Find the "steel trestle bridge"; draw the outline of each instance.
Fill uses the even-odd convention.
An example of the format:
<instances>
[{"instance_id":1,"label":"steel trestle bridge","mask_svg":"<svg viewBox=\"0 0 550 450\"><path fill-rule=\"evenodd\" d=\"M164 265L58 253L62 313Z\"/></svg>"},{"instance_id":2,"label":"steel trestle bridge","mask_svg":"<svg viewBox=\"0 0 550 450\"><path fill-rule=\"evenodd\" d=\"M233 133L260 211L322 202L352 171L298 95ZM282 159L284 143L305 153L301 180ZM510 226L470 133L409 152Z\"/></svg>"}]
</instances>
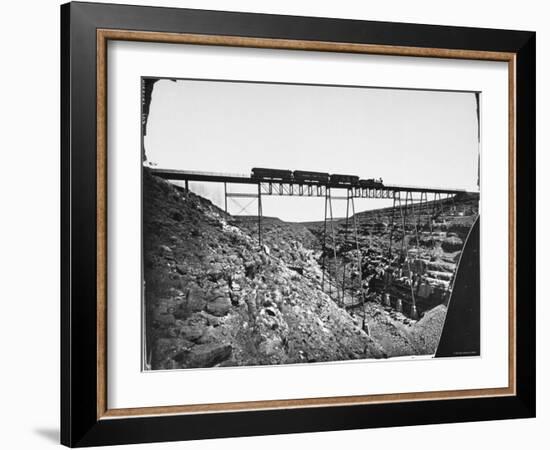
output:
<instances>
[{"instance_id":1,"label":"steel trestle bridge","mask_svg":"<svg viewBox=\"0 0 550 450\"><path fill-rule=\"evenodd\" d=\"M430 217L430 230L432 219L442 211L442 202L448 200L454 203L454 197L461 194L479 194L471 191L434 187L428 187L385 185L374 187L363 187L343 183L273 180L254 177L250 175L192 171L155 168L148 168L153 175L171 181L184 181L186 192L189 192L189 181L223 183L226 214L228 199L250 199L257 202L258 233L258 242L262 249L262 196L287 196L324 198L323 264L322 288L324 291L327 253L327 240L330 239L332 246L331 252L336 272L337 258L337 246L332 204L333 200L343 200L347 201L345 223L345 236L347 237L351 218L353 222L353 235L357 259L358 280L362 280L362 258L359 246L358 231L355 207L355 199L388 199L393 201L390 230L390 255L396 230L406 235L407 221L412 219L418 245L418 216L424 214ZM335 287L337 298L341 306L356 306L352 290L352 305L345 305L344 293L346 288L346 264L343 268L342 285ZM228 192L227 186L232 184L257 186L256 192ZM413 294L412 298L411 317L416 318L416 306ZM364 304L363 288L360 281L359 304ZM329 292L332 297L332 283L328 282ZM404 237L401 241L401 253L403 253ZM341 195L333 195L334 191Z\"/></svg>"}]
</instances>

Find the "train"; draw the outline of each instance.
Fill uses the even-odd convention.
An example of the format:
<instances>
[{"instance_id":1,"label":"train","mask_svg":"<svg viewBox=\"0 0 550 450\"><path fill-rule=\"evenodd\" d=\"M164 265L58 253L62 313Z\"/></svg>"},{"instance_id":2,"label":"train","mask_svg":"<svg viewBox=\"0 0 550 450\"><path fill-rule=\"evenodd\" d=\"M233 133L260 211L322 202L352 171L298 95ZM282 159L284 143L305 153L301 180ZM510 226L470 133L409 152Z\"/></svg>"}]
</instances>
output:
<instances>
[{"instance_id":1,"label":"train","mask_svg":"<svg viewBox=\"0 0 550 450\"><path fill-rule=\"evenodd\" d=\"M345 174L331 174L324 172L320 172L297 170L292 171L290 170L261 168L253 168L251 172L251 178L256 180L280 182L283 183L295 183L312 184L327 185L337 187L381 188L384 186L382 178L376 179L360 179L358 176Z\"/></svg>"}]
</instances>

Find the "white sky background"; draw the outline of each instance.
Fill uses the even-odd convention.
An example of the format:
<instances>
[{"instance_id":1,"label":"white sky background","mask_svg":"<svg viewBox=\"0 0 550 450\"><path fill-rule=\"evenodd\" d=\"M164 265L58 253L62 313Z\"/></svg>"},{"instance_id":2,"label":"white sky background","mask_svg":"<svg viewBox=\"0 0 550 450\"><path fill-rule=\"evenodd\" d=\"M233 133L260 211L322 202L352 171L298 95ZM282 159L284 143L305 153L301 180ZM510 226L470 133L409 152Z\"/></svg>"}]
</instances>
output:
<instances>
[{"instance_id":1,"label":"white sky background","mask_svg":"<svg viewBox=\"0 0 550 450\"><path fill-rule=\"evenodd\" d=\"M254 167L308 170L358 175L362 178L383 178L385 184L457 188L477 191L478 157L478 135L475 94L471 93L347 87L267 84L181 80L161 80L154 85L145 141L147 159L161 168L247 174ZM324 216L324 200L320 198L283 198L262 196L264 216L275 216L288 221L322 220ZM190 183L193 191L210 199L220 207L224 206L223 185L216 183ZM388 200L356 200L356 211L388 206ZM251 199L228 200L229 212L235 214ZM334 202L334 216L345 216L345 202ZM234 192L250 192L251 186L230 185L228 190ZM242 214L256 214L257 202L253 201Z\"/></svg>"}]
</instances>

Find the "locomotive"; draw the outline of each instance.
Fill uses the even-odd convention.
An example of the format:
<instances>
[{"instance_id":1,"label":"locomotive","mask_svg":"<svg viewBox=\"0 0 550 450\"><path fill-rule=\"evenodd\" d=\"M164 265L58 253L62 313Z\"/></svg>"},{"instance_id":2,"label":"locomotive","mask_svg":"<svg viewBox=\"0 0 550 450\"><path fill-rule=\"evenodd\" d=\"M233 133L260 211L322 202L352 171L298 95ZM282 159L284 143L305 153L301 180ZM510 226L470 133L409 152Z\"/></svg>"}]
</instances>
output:
<instances>
[{"instance_id":1,"label":"locomotive","mask_svg":"<svg viewBox=\"0 0 550 450\"><path fill-rule=\"evenodd\" d=\"M375 179L363 179L359 180L359 187L364 188L381 188L384 186L381 178L377 180Z\"/></svg>"},{"instance_id":2,"label":"locomotive","mask_svg":"<svg viewBox=\"0 0 550 450\"><path fill-rule=\"evenodd\" d=\"M251 177L257 180L274 181L284 183L299 183L310 184L329 185L333 187L350 187L373 188L380 188L384 187L382 179L361 179L357 176L353 175L339 174L331 174L323 172L306 171L298 170L293 171L280 169L258 168L253 168L251 172Z\"/></svg>"}]
</instances>

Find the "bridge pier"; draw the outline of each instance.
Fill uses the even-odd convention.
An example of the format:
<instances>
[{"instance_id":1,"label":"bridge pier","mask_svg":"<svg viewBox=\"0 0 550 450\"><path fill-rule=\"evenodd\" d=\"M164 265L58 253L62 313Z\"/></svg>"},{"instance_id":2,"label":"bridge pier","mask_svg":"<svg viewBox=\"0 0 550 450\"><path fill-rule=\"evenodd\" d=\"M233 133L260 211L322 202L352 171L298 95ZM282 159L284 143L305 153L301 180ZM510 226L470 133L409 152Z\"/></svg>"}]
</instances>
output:
<instances>
[{"instance_id":1,"label":"bridge pier","mask_svg":"<svg viewBox=\"0 0 550 450\"><path fill-rule=\"evenodd\" d=\"M359 282L359 295L364 309L365 298L363 294L362 265L362 256L359 245L358 234L357 221L354 200L353 196L351 197L352 213L354 224L354 231L356 248L357 256L358 274ZM353 293L352 295L352 301L353 299Z\"/></svg>"},{"instance_id":2,"label":"bridge pier","mask_svg":"<svg viewBox=\"0 0 550 450\"><path fill-rule=\"evenodd\" d=\"M326 244L327 222L327 210L328 200L328 196L325 192L324 220L323 237L323 244L322 249L323 249L322 272L322 289L324 293L325 274L326 270Z\"/></svg>"},{"instance_id":3,"label":"bridge pier","mask_svg":"<svg viewBox=\"0 0 550 450\"><path fill-rule=\"evenodd\" d=\"M263 212L262 209L262 205L261 184L258 184L258 241L261 248L262 242L262 216Z\"/></svg>"},{"instance_id":4,"label":"bridge pier","mask_svg":"<svg viewBox=\"0 0 550 450\"><path fill-rule=\"evenodd\" d=\"M396 301L396 309L398 312L402 312L403 310L402 300L399 297Z\"/></svg>"},{"instance_id":5,"label":"bridge pier","mask_svg":"<svg viewBox=\"0 0 550 450\"><path fill-rule=\"evenodd\" d=\"M344 232L344 248L346 245L347 238L349 219L350 194L350 189L347 190L346 209L346 218ZM343 303L345 298L346 274L346 264L344 260L342 260L343 264L342 287L342 295ZM352 304L353 302L353 293L352 295Z\"/></svg>"},{"instance_id":6,"label":"bridge pier","mask_svg":"<svg viewBox=\"0 0 550 450\"><path fill-rule=\"evenodd\" d=\"M357 255L357 262L356 260L359 282L359 294L362 302L364 302L364 298L362 290L362 269L361 265L362 261L362 257L359 245L357 221L354 202L354 195L353 188L349 188L347 192L346 217L344 237L344 245L346 245L348 235L350 206L351 204L351 210L353 221L355 248ZM342 288L342 299L345 299L346 279L346 264L344 260L343 265ZM355 297L352 280L350 278L351 290L351 303L354 304Z\"/></svg>"},{"instance_id":7,"label":"bridge pier","mask_svg":"<svg viewBox=\"0 0 550 450\"><path fill-rule=\"evenodd\" d=\"M228 183L224 182L224 197L225 207L225 211L226 215L228 213L227 196L227 184Z\"/></svg>"}]
</instances>

